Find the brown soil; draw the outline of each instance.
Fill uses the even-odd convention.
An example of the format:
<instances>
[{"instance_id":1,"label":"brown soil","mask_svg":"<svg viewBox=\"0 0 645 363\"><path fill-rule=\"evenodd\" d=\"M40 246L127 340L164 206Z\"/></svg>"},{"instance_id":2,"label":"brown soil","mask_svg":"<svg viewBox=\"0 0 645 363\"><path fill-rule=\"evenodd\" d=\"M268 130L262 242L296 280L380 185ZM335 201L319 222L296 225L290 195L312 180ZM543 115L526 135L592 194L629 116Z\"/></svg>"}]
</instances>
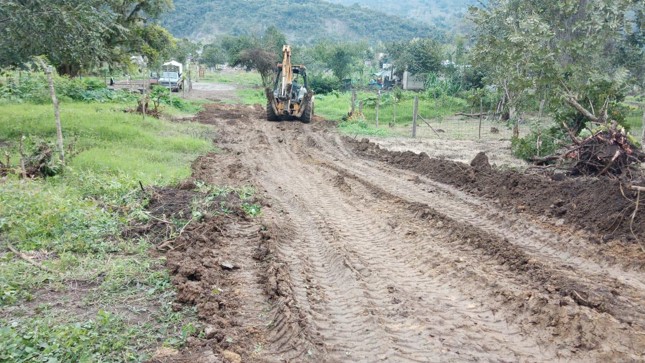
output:
<instances>
[{"instance_id":1,"label":"brown soil","mask_svg":"<svg viewBox=\"0 0 645 363\"><path fill-rule=\"evenodd\" d=\"M484 154L478 154L469 166L459 163L433 159L422 153L418 154L410 152L391 152L383 149L365 139L358 141L349 138L345 139L360 155L374 159L381 160L401 168L412 170L439 182L449 184L477 195L491 198L508 207L515 208L519 211L528 211L534 214L564 219L568 223L587 229L601 236L604 241L613 238L620 238L626 241L645 240L645 213L637 213L632 221L631 217L636 207L637 192L629 189L629 185L623 185L616 179L582 178L555 180L538 175L523 174L511 171L502 171L490 170Z\"/></svg>"},{"instance_id":2,"label":"brown soil","mask_svg":"<svg viewBox=\"0 0 645 363\"><path fill-rule=\"evenodd\" d=\"M178 290L178 307L195 304L206 326L200 338L192 338L184 351L156 356L155 362L229 362L516 361L645 361L645 256L636 241L644 236L644 212L638 211L630 224L636 195L611 180L593 179L554 180L491 168L485 154L478 155L471 165L433 159L424 154L386 151L374 144L341 137L325 122L265 122L262 106L211 105L196 119L216 127L216 143L223 152L206 155L193 163L193 177L180 190L160 192L149 208L156 217L187 213L185 208L198 194L189 188L199 181L215 185L254 186L263 206L261 218L247 218L234 198L220 201L203 220L191 223L168 245L167 262ZM223 202L229 213L220 213Z\"/></svg>"}]
</instances>

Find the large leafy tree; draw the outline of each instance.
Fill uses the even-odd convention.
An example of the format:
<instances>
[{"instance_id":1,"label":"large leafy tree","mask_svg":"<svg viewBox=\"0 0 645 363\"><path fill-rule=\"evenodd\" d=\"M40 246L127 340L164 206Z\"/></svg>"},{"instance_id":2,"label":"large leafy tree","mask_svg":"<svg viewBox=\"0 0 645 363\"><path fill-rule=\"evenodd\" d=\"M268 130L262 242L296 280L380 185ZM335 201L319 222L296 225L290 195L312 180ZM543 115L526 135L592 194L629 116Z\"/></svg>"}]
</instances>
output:
<instances>
[{"instance_id":1,"label":"large leafy tree","mask_svg":"<svg viewBox=\"0 0 645 363\"><path fill-rule=\"evenodd\" d=\"M439 71L441 66L442 54L441 44L432 39L420 38L405 42L398 42L392 43L387 46L387 52L398 73L402 73L405 69L414 74L422 74L435 73Z\"/></svg>"},{"instance_id":2,"label":"large leafy tree","mask_svg":"<svg viewBox=\"0 0 645 363\"><path fill-rule=\"evenodd\" d=\"M354 71L359 69L363 56L367 51L367 45L363 43L332 43L324 41L316 44L313 48L315 57L319 58L327 69L329 69L338 80L342 80L348 78Z\"/></svg>"},{"instance_id":3,"label":"large leafy tree","mask_svg":"<svg viewBox=\"0 0 645 363\"><path fill-rule=\"evenodd\" d=\"M170 34L150 21L172 7L172 0L55 0L0 0L0 65L19 65L34 56L45 55L57 68L60 73L74 75L84 68L90 68L104 62L114 66L127 65L132 54L142 54L154 60L159 56L162 49L171 42Z\"/></svg>"},{"instance_id":4,"label":"large leafy tree","mask_svg":"<svg viewBox=\"0 0 645 363\"><path fill-rule=\"evenodd\" d=\"M260 74L264 87L268 86L271 82L276 63L282 59L282 46L287 43L286 36L273 26L269 26L261 36L250 36L244 35L237 37L231 36L227 36L212 44L205 47L209 49L208 54L212 54L217 60L219 57L217 49L223 50L227 55L228 63L234 66L240 66L244 67L248 70L256 70Z\"/></svg>"},{"instance_id":5,"label":"large leafy tree","mask_svg":"<svg viewBox=\"0 0 645 363\"><path fill-rule=\"evenodd\" d=\"M96 0L61 0L53 2L46 0L0 0L0 65L18 65L29 60L35 56L44 55L64 73L76 73L83 66L91 66L109 57L111 52L105 45L109 37L119 31L115 24L116 14L102 10L103 2Z\"/></svg>"},{"instance_id":6,"label":"large leafy tree","mask_svg":"<svg viewBox=\"0 0 645 363\"><path fill-rule=\"evenodd\" d=\"M634 33L634 13L642 12L643 2L632 0L568 0L556 1L491 0L480 7L471 9L471 17L476 25L476 45L473 51L474 63L486 70L489 82L503 91L504 101L511 117L526 96L537 93L563 101L585 119L597 122L607 121L610 105L620 98L622 87L633 79L622 65L617 62L615 56L620 44L637 53L634 57L643 60L642 46L639 50L625 41Z\"/></svg>"}]
</instances>

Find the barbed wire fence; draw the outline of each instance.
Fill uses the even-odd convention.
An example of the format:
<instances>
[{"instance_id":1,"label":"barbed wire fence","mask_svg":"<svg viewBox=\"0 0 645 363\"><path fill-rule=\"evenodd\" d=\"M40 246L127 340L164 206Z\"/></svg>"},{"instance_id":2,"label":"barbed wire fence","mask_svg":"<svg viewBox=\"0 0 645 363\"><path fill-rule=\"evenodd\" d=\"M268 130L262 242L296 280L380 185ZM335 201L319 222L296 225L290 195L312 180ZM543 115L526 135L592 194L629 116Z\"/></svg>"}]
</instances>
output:
<instances>
[{"instance_id":1,"label":"barbed wire fence","mask_svg":"<svg viewBox=\"0 0 645 363\"><path fill-rule=\"evenodd\" d=\"M423 139L464 140L473 141L477 140L488 141L510 140L514 137L524 137L532 132L537 132L536 148L540 149L539 143L554 143L557 139L545 131L554 124L553 118L538 114L520 114L518 118L513 120L501 120L501 114L491 106L487 111L480 101L479 111L472 106L469 112L457 112L453 114L440 116L424 114L419 105L425 101L426 105L433 103L416 96L411 107L397 103L385 105L381 104L381 93L377 92L373 98L376 103L370 107L374 110L367 115L362 112L366 109L363 104L364 100L358 100L357 95L352 95L352 114L356 112L368 121L373 122L377 128L391 127L390 134L397 136L404 136ZM637 141L645 134L645 113L643 123L637 126L632 126L630 132ZM412 115L411 123L399 123L395 121ZM437 100L433 100L434 104L437 104Z\"/></svg>"}]
</instances>

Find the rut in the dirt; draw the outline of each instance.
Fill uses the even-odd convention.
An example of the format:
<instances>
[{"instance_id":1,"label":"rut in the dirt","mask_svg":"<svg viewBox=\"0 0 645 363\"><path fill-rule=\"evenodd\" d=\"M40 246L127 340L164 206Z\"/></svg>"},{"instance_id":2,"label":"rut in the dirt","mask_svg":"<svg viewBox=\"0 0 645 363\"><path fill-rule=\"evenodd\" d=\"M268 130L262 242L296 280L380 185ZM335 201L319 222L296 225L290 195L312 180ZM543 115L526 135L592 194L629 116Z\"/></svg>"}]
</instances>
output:
<instances>
[{"instance_id":1,"label":"rut in the dirt","mask_svg":"<svg viewBox=\"0 0 645 363\"><path fill-rule=\"evenodd\" d=\"M250 352L239 346L237 352L250 361L471 361L589 361L645 359L645 290L642 254L632 253L634 244L620 244L621 230L616 230L610 243L598 244L602 236L579 230L576 217L584 212L583 197L574 191L606 186L605 182L553 183L491 169L481 160L473 166L436 160L409 153L390 153L370 144L343 139L323 124L269 123L262 120L259 108L211 105L199 120L216 125L219 131L218 146L225 151L195 164L196 178L209 182L251 183L264 197L263 221L268 238L260 240L261 261L244 280L264 290L263 300L271 307L261 352ZM552 205L527 191L532 183L562 192L566 202ZM253 310L261 301L248 305Z\"/></svg>"}]
</instances>

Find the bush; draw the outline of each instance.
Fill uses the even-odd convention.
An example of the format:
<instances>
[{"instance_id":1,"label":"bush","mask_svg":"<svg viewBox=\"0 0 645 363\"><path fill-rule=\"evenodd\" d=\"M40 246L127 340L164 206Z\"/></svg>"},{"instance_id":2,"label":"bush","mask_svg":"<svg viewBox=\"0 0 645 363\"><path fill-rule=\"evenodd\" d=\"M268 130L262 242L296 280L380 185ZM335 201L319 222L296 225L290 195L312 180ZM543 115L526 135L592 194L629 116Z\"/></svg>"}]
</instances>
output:
<instances>
[{"instance_id":1,"label":"bush","mask_svg":"<svg viewBox=\"0 0 645 363\"><path fill-rule=\"evenodd\" d=\"M553 154L557 149L563 145L566 136L560 127L554 125L552 127L545 129L535 129L528 135L522 138L512 138L511 148L513 155L524 160L530 161L534 157L538 157Z\"/></svg>"},{"instance_id":2,"label":"bush","mask_svg":"<svg viewBox=\"0 0 645 363\"><path fill-rule=\"evenodd\" d=\"M309 85L312 90L317 94L328 94L336 90L340 90L342 87L342 83L336 79L331 77L319 76L309 76Z\"/></svg>"},{"instance_id":3,"label":"bush","mask_svg":"<svg viewBox=\"0 0 645 363\"><path fill-rule=\"evenodd\" d=\"M115 91L109 90L102 80L95 78L73 78L56 76L54 80L57 96L61 101L70 100L89 102L131 102L136 100L137 96L125 91ZM39 104L47 103L51 102L47 77L41 72L9 72L7 75L7 82L0 84L0 100L12 102L29 102Z\"/></svg>"}]
</instances>

